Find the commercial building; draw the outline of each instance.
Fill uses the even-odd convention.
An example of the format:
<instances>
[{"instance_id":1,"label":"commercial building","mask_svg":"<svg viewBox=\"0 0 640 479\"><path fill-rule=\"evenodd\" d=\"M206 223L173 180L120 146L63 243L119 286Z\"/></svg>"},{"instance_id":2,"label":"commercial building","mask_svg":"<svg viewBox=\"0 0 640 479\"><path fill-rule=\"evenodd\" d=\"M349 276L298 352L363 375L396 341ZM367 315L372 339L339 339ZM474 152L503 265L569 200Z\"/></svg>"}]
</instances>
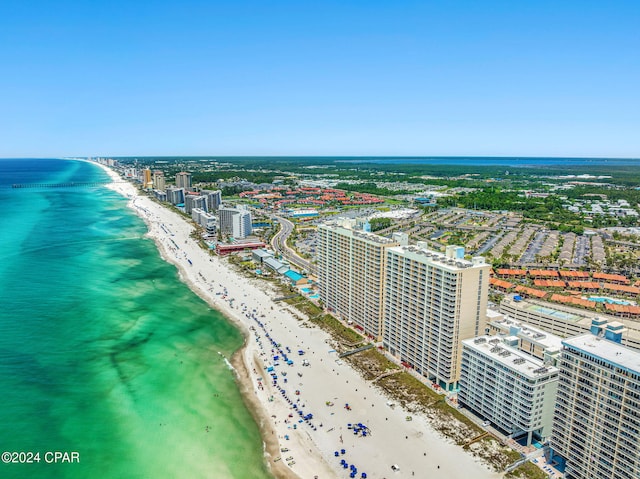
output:
<instances>
[{"instance_id":1,"label":"commercial building","mask_svg":"<svg viewBox=\"0 0 640 479\"><path fill-rule=\"evenodd\" d=\"M191 189L192 184L191 182L192 180L191 173L187 172L179 172L181 173L177 173L175 179L175 183L177 188L183 188L187 190Z\"/></svg>"},{"instance_id":2,"label":"commercial building","mask_svg":"<svg viewBox=\"0 0 640 479\"><path fill-rule=\"evenodd\" d=\"M264 259L263 265L270 269L279 274L283 274L290 270L289 266L279 261L272 256L272 257Z\"/></svg>"},{"instance_id":3,"label":"commercial building","mask_svg":"<svg viewBox=\"0 0 640 479\"><path fill-rule=\"evenodd\" d=\"M486 335L463 341L461 373L458 397L459 404L470 410L513 438L525 437L527 446L534 440L545 441L551 433L558 382L558 369L552 365L521 351L518 346L520 339L515 336L500 337Z\"/></svg>"},{"instance_id":4,"label":"commercial building","mask_svg":"<svg viewBox=\"0 0 640 479\"><path fill-rule=\"evenodd\" d=\"M225 256L229 254L263 248L265 247L265 243L257 241L238 241L231 244L218 243L215 248L216 252L219 256Z\"/></svg>"},{"instance_id":5,"label":"commercial building","mask_svg":"<svg viewBox=\"0 0 640 479\"><path fill-rule=\"evenodd\" d=\"M621 323L604 323L595 319L590 332L562 341L563 349L559 365L560 377L551 444L553 452L565 461L565 476L569 479L598 479L602 478L625 479L640 477L640 384L640 352L619 343L625 333Z\"/></svg>"},{"instance_id":6,"label":"commercial building","mask_svg":"<svg viewBox=\"0 0 640 479\"><path fill-rule=\"evenodd\" d=\"M273 252L265 250L266 249L257 249L252 252L252 260L257 263L261 265L262 265L264 261L270 258L274 258Z\"/></svg>"},{"instance_id":7,"label":"commercial building","mask_svg":"<svg viewBox=\"0 0 640 479\"><path fill-rule=\"evenodd\" d=\"M405 365L447 390L456 390L459 380L462 355L462 340L472 338L485 333L486 313L490 267L482 257L475 257L472 262L459 258L460 250L456 247L448 247L445 255L425 249L419 242L417 246L404 246L387 248L384 306L383 344L388 351Z\"/></svg>"},{"instance_id":8,"label":"commercial building","mask_svg":"<svg viewBox=\"0 0 640 479\"><path fill-rule=\"evenodd\" d=\"M339 223L330 223L319 225L317 232L317 258L319 293L325 307L339 317L354 324L356 328L377 340L382 337L383 295L386 256L385 250L390 247L408 243L407 237L398 235L392 239L354 229L355 221L346 220Z\"/></svg>"}]
</instances>

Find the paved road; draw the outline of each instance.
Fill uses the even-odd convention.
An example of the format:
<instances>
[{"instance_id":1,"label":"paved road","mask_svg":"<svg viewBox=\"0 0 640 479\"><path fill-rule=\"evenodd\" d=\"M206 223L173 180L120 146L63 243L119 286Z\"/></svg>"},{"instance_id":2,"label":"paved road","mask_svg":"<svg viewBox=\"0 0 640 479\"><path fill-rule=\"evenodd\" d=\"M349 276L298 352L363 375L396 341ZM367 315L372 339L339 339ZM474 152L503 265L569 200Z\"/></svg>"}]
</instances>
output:
<instances>
[{"instance_id":1,"label":"paved road","mask_svg":"<svg viewBox=\"0 0 640 479\"><path fill-rule=\"evenodd\" d=\"M485 253L491 249L496 243L496 242L505 234L501 233L492 237L481 246L475 253L476 255L480 255Z\"/></svg>"},{"instance_id":2,"label":"paved road","mask_svg":"<svg viewBox=\"0 0 640 479\"><path fill-rule=\"evenodd\" d=\"M287 240L293 231L294 227L294 224L286 218L274 215L272 219L277 220L281 227L271 240L271 246L274 251L281 254L291 263L300 269L305 270L311 274L315 274L315 265L300 256L291 248L287 244Z\"/></svg>"},{"instance_id":3,"label":"paved road","mask_svg":"<svg viewBox=\"0 0 640 479\"><path fill-rule=\"evenodd\" d=\"M547 235L547 231L538 231L535 236L534 241L530 242L526 249L525 253L520 257L520 263L526 264L527 263L532 263L542 247L543 242Z\"/></svg>"},{"instance_id":4,"label":"paved road","mask_svg":"<svg viewBox=\"0 0 640 479\"><path fill-rule=\"evenodd\" d=\"M573 263L577 265L582 265L586 264L585 258L589 253L590 249L589 244L589 239L584 236L578 236L574 249Z\"/></svg>"}]
</instances>

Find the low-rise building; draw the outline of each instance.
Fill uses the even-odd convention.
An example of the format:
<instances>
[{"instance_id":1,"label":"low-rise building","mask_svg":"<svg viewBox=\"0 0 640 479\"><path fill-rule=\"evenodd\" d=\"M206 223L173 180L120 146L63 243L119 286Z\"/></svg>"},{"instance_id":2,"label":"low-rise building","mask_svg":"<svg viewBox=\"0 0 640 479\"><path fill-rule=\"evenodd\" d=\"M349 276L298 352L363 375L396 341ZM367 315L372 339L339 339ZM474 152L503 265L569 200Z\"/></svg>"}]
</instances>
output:
<instances>
[{"instance_id":1,"label":"low-rise building","mask_svg":"<svg viewBox=\"0 0 640 479\"><path fill-rule=\"evenodd\" d=\"M504 298L500 305L500 313L516 321L537 327L542 330L563 338L582 334L589 331L591 327L591 323L594 318L600 318L610 322L618 321L625 325L625 332L622 338L622 344L640 350L640 322L631 320L622 319L586 310L553 304L542 301L530 300L517 300L513 298Z\"/></svg>"}]
</instances>

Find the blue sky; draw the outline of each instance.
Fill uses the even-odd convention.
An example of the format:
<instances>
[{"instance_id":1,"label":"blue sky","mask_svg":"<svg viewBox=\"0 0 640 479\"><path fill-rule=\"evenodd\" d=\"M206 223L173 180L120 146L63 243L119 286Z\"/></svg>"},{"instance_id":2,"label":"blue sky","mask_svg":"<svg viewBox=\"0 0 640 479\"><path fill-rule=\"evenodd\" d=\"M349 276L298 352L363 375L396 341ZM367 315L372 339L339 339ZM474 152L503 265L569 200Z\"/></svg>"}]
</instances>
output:
<instances>
[{"instance_id":1,"label":"blue sky","mask_svg":"<svg viewBox=\"0 0 640 479\"><path fill-rule=\"evenodd\" d=\"M34 1L1 3L0 13L0 157L48 156L205 155L417 155L640 157L640 1L374 1L141 1Z\"/></svg>"}]
</instances>

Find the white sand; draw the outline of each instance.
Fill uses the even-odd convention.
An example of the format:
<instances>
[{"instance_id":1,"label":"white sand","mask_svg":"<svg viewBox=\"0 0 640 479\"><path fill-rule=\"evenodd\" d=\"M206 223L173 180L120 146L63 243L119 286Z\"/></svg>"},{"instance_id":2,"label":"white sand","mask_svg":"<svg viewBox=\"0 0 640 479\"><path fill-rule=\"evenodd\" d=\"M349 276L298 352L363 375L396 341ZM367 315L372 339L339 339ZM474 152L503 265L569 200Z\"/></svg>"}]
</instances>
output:
<instances>
[{"instance_id":1,"label":"white sand","mask_svg":"<svg viewBox=\"0 0 640 479\"><path fill-rule=\"evenodd\" d=\"M259 423L265 440L267 459L277 477L326 478L348 478L351 470L341 468L340 459L356 466L358 479L364 471L369 478L434 477L469 479L497 478L503 475L491 471L472 456L449 442L431 428L424 418L412 414L413 422L406 421L407 412L398 407L390 408L384 395L345 363L338 366L336 354L328 343L330 337L321 329L305 327L283 304L272 301L275 294L257 280L251 280L237 274L221 259L209 256L189 236L194 227L181 216L143 196L139 196L133 184L118 182L109 187L131 199L129 204L149 225L149 236L156 241L164 259L176 265L181 272L181 277L195 292L239 326L247 337L246 346L234 363L248 403ZM276 369L279 384L293 403L299 399L305 413L313 413L312 426L304 422L298 423L299 417L272 382L264 367L270 362L272 345L265 336L266 332L284 348L290 346L293 365L288 367L282 360ZM369 427L371 433L368 437L355 436L346 424L360 422ZM100 164L114 180L123 181L116 173ZM336 458L333 451L346 449L346 454ZM291 456L295 462L288 471L287 460ZM302 366L302 358L309 360L310 366ZM390 467L396 463L401 469L395 472ZM298 356L298 348L306 351L305 356ZM351 411L344 409L345 402L350 404ZM264 329L258 325L255 318L264 324ZM326 400L335 403L332 407L326 405ZM259 377L263 379L261 389L258 382ZM280 448L288 448L288 452L280 452Z\"/></svg>"}]
</instances>

